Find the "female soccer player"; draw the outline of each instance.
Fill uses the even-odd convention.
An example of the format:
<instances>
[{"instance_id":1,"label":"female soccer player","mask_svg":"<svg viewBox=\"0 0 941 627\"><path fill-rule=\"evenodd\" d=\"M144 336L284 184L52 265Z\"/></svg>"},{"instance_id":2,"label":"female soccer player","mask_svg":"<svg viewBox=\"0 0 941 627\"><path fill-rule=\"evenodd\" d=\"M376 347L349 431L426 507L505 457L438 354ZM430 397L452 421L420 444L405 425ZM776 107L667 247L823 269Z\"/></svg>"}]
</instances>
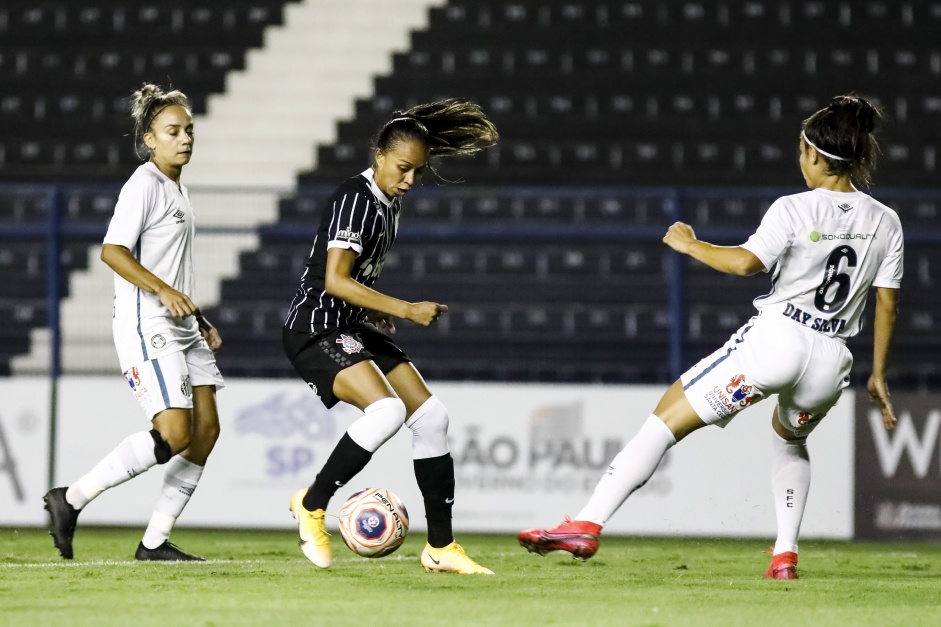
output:
<instances>
[{"instance_id":1,"label":"female soccer player","mask_svg":"<svg viewBox=\"0 0 941 627\"><path fill-rule=\"evenodd\" d=\"M372 166L340 185L327 203L301 282L290 308L283 332L283 347L295 368L328 408L342 400L359 408L365 414L350 426L308 489L299 490L292 499L291 510L298 523L302 551L317 567L328 568L333 560L324 520L325 511L333 494L365 467L375 451L406 423L413 433L414 472L424 500L429 537L420 559L426 570L463 573L494 574L469 558L452 536L451 515L455 486L453 462L447 441L448 413L442 402L430 392L408 356L378 327L394 333L394 318L403 318L427 327L448 309L436 302L404 302L371 289L396 236L403 197L429 167L429 157L469 154L496 143L499 132L477 104L450 99L416 106L405 112L399 112L379 131Z\"/></svg>"},{"instance_id":2,"label":"female soccer player","mask_svg":"<svg viewBox=\"0 0 941 627\"><path fill-rule=\"evenodd\" d=\"M120 364L131 390L153 427L129 436L72 486L51 489L43 498L50 517L50 533L63 558L73 558L72 540L79 511L105 490L129 480L157 464L167 464L164 485L149 524L134 556L139 560L202 560L179 549L168 541L172 527L192 495L220 432L214 392L224 385L213 354L221 345L221 337L193 303L194 277L192 245L195 232L194 215L186 188L180 184L181 170L190 161L194 142L192 113L186 96L178 91L165 92L149 83L134 93L132 113L136 140L146 147L150 160L138 167L122 189L102 248L101 259L115 271L113 331Z\"/></svg>"},{"instance_id":3,"label":"female soccer player","mask_svg":"<svg viewBox=\"0 0 941 627\"><path fill-rule=\"evenodd\" d=\"M800 167L810 191L778 199L767 212L756 232L740 247L719 247L696 239L692 227L679 222L670 227L663 241L676 251L688 255L721 272L743 276L774 268L771 292L754 300L758 313L721 348L695 365L670 387L638 433L614 459L587 504L576 517L548 530L526 529L517 536L521 546L540 554L559 549L585 560L596 552L601 528L633 491L645 484L668 449L690 433L709 424L725 426L738 411L773 394L779 394L772 418L773 436L772 478L778 533L767 578L797 578L797 538L810 483L810 466L806 438L834 405L849 382L852 357L844 342L859 331L869 288L876 287L873 370L867 386L871 398L881 406L885 428L894 428L895 418L884 377L897 315L898 295L902 274L903 238L899 219L892 210L857 190L853 183L869 184L879 149L873 134L882 114L877 106L862 97L851 95L839 97L804 121L800 136Z\"/></svg>"}]
</instances>

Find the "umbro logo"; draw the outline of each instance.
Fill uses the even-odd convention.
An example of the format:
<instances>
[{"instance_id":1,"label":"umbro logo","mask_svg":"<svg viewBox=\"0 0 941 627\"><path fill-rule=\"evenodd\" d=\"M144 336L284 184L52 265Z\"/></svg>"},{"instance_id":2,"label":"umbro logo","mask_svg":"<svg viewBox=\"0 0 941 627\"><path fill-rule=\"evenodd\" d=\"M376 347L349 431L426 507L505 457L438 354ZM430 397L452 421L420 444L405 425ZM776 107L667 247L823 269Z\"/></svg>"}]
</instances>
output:
<instances>
[{"instance_id":1,"label":"umbro logo","mask_svg":"<svg viewBox=\"0 0 941 627\"><path fill-rule=\"evenodd\" d=\"M844 203L839 205L838 204L838 208L842 210L841 211L845 213L855 208L852 204Z\"/></svg>"}]
</instances>

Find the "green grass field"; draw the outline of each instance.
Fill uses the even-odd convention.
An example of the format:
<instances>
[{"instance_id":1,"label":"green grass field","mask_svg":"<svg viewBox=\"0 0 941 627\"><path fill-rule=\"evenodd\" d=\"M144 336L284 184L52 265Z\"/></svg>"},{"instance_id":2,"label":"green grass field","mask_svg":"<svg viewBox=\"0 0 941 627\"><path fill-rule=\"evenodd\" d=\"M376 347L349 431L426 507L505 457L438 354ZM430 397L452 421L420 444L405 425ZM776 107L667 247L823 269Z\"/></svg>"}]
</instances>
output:
<instances>
[{"instance_id":1,"label":"green grass field","mask_svg":"<svg viewBox=\"0 0 941 627\"><path fill-rule=\"evenodd\" d=\"M416 532L397 553L377 561L355 557L334 535L335 566L322 572L303 559L292 533L267 531L220 531L179 529L172 539L183 548L209 558L207 563L169 564L132 562L141 530L78 527L75 562L59 560L45 531L0 529L0 625L60 626L73 625L319 625L324 624L417 625L717 625L936 626L941 624L941 545L806 542L801 546L801 580L770 581L760 578L769 563L760 541L727 540L603 538L601 552L584 564L559 553L541 558L523 551L512 536L465 535L459 539L470 554L498 573L493 577L425 573L417 561L424 539Z\"/></svg>"}]
</instances>

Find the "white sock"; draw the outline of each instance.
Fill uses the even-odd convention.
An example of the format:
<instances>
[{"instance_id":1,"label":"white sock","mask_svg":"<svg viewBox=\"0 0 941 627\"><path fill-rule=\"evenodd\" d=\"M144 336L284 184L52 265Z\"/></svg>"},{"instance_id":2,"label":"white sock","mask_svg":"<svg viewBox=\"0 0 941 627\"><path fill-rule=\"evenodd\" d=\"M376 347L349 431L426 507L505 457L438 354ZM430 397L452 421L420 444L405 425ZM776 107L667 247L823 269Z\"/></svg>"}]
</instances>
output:
<instances>
[{"instance_id":1,"label":"white sock","mask_svg":"<svg viewBox=\"0 0 941 627\"><path fill-rule=\"evenodd\" d=\"M412 415L406 423L413 434L412 447L413 459L424 459L443 456L450 452L447 436L449 423L449 419L446 407L436 396L430 396Z\"/></svg>"},{"instance_id":2,"label":"white sock","mask_svg":"<svg viewBox=\"0 0 941 627\"><path fill-rule=\"evenodd\" d=\"M676 443L675 437L663 421L655 415L651 414L637 434L612 461L606 472L597 485L591 498L575 519L603 525L633 492L645 484L653 474L667 450Z\"/></svg>"},{"instance_id":3,"label":"white sock","mask_svg":"<svg viewBox=\"0 0 941 627\"><path fill-rule=\"evenodd\" d=\"M786 552L798 553L798 537L802 518L810 487L811 471L809 456L805 440L797 441L787 441L774 432L773 437L772 485L776 513L778 534L773 551L774 555Z\"/></svg>"},{"instance_id":4,"label":"white sock","mask_svg":"<svg viewBox=\"0 0 941 627\"><path fill-rule=\"evenodd\" d=\"M375 402L366 407L363 416L356 421L348 428L347 433L354 442L372 454L399 430L405 422L406 409L404 403L397 397L388 397Z\"/></svg>"},{"instance_id":5,"label":"white sock","mask_svg":"<svg viewBox=\"0 0 941 627\"><path fill-rule=\"evenodd\" d=\"M142 542L147 549L155 549L167 540L176 521L189 501L196 487L203 472L204 468L185 459L177 454L168 462L161 494L157 502L149 524L145 532Z\"/></svg>"},{"instance_id":6,"label":"white sock","mask_svg":"<svg viewBox=\"0 0 941 627\"><path fill-rule=\"evenodd\" d=\"M81 509L105 490L121 484L149 469L157 463L154 447L154 440L149 431L143 431L131 435L124 440L85 475L67 489L66 499L75 509Z\"/></svg>"}]
</instances>

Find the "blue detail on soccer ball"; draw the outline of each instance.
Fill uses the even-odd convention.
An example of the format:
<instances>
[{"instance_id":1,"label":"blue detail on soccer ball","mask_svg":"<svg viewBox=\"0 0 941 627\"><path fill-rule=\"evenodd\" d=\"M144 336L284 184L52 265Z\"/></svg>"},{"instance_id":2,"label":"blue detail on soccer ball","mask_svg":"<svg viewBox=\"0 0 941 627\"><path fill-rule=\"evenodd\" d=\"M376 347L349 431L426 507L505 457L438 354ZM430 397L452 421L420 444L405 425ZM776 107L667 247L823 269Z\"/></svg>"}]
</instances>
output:
<instances>
[{"instance_id":1,"label":"blue detail on soccer ball","mask_svg":"<svg viewBox=\"0 0 941 627\"><path fill-rule=\"evenodd\" d=\"M358 515L356 520L357 530L360 535L367 539L372 540L377 539L382 537L386 531L387 525L387 520L385 515L381 511L374 509L363 509Z\"/></svg>"}]
</instances>

